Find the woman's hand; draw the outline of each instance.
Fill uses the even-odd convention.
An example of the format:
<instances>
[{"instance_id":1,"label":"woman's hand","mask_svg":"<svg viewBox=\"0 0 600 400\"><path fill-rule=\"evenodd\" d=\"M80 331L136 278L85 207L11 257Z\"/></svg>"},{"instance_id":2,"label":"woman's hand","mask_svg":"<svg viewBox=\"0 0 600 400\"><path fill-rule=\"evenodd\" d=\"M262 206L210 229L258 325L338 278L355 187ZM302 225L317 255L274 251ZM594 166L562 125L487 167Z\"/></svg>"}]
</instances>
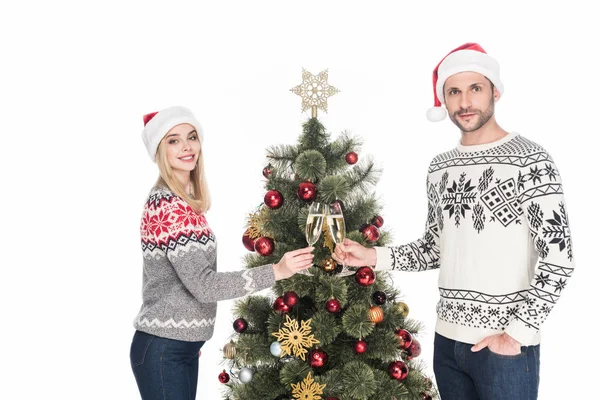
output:
<instances>
[{"instance_id":1,"label":"woman's hand","mask_svg":"<svg viewBox=\"0 0 600 400\"><path fill-rule=\"evenodd\" d=\"M285 253L279 262L273 266L275 280L287 279L300 271L307 269L313 265L312 263L314 256L311 252L314 250L314 247L308 247L296 250Z\"/></svg>"}]
</instances>

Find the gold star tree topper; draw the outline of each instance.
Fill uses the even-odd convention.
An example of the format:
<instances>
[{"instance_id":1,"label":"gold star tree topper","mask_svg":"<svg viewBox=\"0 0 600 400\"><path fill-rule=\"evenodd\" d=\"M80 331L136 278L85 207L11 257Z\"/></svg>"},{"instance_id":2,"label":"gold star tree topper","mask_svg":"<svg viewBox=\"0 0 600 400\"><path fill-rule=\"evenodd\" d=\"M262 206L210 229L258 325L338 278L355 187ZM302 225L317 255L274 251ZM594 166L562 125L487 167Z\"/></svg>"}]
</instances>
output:
<instances>
[{"instance_id":1,"label":"gold star tree topper","mask_svg":"<svg viewBox=\"0 0 600 400\"><path fill-rule=\"evenodd\" d=\"M286 321L284 324L285 328L282 328L277 332L271 334L276 337L281 344L281 357L292 354L295 356L305 360L305 356L308 352L307 348L309 348L314 344L318 344L319 342L311 332L311 319L305 321L301 321L301 329L296 319L291 319L286 313Z\"/></svg>"},{"instance_id":2,"label":"gold star tree topper","mask_svg":"<svg viewBox=\"0 0 600 400\"><path fill-rule=\"evenodd\" d=\"M303 68L302 77L302 83L289 90L302 97L302 113L309 108L311 108L313 118L317 118L317 109L319 108L327 113L327 98L338 93L338 89L332 86L327 82L328 78L328 70L321 71L318 75L314 75Z\"/></svg>"}]
</instances>

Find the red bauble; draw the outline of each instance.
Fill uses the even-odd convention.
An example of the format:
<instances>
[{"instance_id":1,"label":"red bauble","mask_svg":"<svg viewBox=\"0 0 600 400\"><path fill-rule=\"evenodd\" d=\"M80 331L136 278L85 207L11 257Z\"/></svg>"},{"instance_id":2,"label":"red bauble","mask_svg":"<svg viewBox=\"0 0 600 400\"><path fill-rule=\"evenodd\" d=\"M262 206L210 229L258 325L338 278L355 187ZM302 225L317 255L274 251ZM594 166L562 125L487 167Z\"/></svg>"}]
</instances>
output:
<instances>
[{"instance_id":1,"label":"red bauble","mask_svg":"<svg viewBox=\"0 0 600 400\"><path fill-rule=\"evenodd\" d=\"M246 230L244 234L243 233L242 242L243 244L246 249L253 252L255 251L254 247L255 243L255 241L249 237L249 230Z\"/></svg>"},{"instance_id":2,"label":"red bauble","mask_svg":"<svg viewBox=\"0 0 600 400\"><path fill-rule=\"evenodd\" d=\"M278 312L283 313L288 313L290 309L290 307L289 306L285 304L283 296L277 297L273 304L273 309Z\"/></svg>"},{"instance_id":3,"label":"red bauble","mask_svg":"<svg viewBox=\"0 0 600 400\"><path fill-rule=\"evenodd\" d=\"M264 168L262 172L263 176L268 179L272 173L272 167L270 163L269 165Z\"/></svg>"},{"instance_id":4,"label":"red bauble","mask_svg":"<svg viewBox=\"0 0 600 400\"><path fill-rule=\"evenodd\" d=\"M354 349L357 354L361 354L365 353L367 349L367 345L365 341L361 340L358 340L354 345Z\"/></svg>"},{"instance_id":5,"label":"red bauble","mask_svg":"<svg viewBox=\"0 0 600 400\"><path fill-rule=\"evenodd\" d=\"M262 256L268 256L272 254L274 250L274 240L268 237L261 237L255 240L255 247L256 252Z\"/></svg>"},{"instance_id":6,"label":"red bauble","mask_svg":"<svg viewBox=\"0 0 600 400\"><path fill-rule=\"evenodd\" d=\"M427 393L421 393L422 397L423 400L431 400L433 399L431 395Z\"/></svg>"},{"instance_id":7,"label":"red bauble","mask_svg":"<svg viewBox=\"0 0 600 400\"><path fill-rule=\"evenodd\" d=\"M377 227L377 228L381 228L384 222L384 219L380 216L376 216L372 219L371 223Z\"/></svg>"},{"instance_id":8,"label":"red bauble","mask_svg":"<svg viewBox=\"0 0 600 400\"><path fill-rule=\"evenodd\" d=\"M408 349L412 343L413 339L411 333L404 329L400 329L395 331L399 339L399 345L401 349Z\"/></svg>"},{"instance_id":9,"label":"red bauble","mask_svg":"<svg viewBox=\"0 0 600 400\"><path fill-rule=\"evenodd\" d=\"M375 242L379 239L380 235L379 229L374 225L370 224L364 228L362 232L363 238L368 241L371 242Z\"/></svg>"},{"instance_id":10,"label":"red bauble","mask_svg":"<svg viewBox=\"0 0 600 400\"><path fill-rule=\"evenodd\" d=\"M380 291L376 291L372 294L372 298L375 304L380 305L386 304L385 303L387 299L387 295L384 292Z\"/></svg>"},{"instance_id":11,"label":"red bauble","mask_svg":"<svg viewBox=\"0 0 600 400\"><path fill-rule=\"evenodd\" d=\"M284 294L283 299L284 303L289 307L294 307L297 303L299 298L297 294L293 291L289 291Z\"/></svg>"},{"instance_id":12,"label":"red bauble","mask_svg":"<svg viewBox=\"0 0 600 400\"><path fill-rule=\"evenodd\" d=\"M342 201L342 200L337 199L332 202L332 204L337 203L338 203L343 213L344 211L345 213L345 206L343 202Z\"/></svg>"},{"instance_id":13,"label":"red bauble","mask_svg":"<svg viewBox=\"0 0 600 400\"><path fill-rule=\"evenodd\" d=\"M276 190L270 190L265 194L264 198L264 202L266 206L272 209L277 209L281 207L283 205L284 201L283 195L278 191Z\"/></svg>"},{"instance_id":14,"label":"red bauble","mask_svg":"<svg viewBox=\"0 0 600 400\"><path fill-rule=\"evenodd\" d=\"M328 357L327 353L320 349L314 349L309 352L308 356L308 360L309 364L312 368L322 368L327 362Z\"/></svg>"},{"instance_id":15,"label":"red bauble","mask_svg":"<svg viewBox=\"0 0 600 400\"><path fill-rule=\"evenodd\" d=\"M375 272L371 268L367 266L363 266L358 269L355 274L355 281L361 286L366 287L371 285L374 283L376 276Z\"/></svg>"},{"instance_id":16,"label":"red bauble","mask_svg":"<svg viewBox=\"0 0 600 400\"><path fill-rule=\"evenodd\" d=\"M246 320L242 318L237 318L233 323L233 327L236 332L241 333L245 332L248 327L248 324Z\"/></svg>"},{"instance_id":17,"label":"red bauble","mask_svg":"<svg viewBox=\"0 0 600 400\"><path fill-rule=\"evenodd\" d=\"M224 384L228 382L229 382L230 378L229 374L224 370L224 371L219 374L218 377L219 381Z\"/></svg>"},{"instance_id":18,"label":"red bauble","mask_svg":"<svg viewBox=\"0 0 600 400\"><path fill-rule=\"evenodd\" d=\"M313 183L306 181L307 182L302 182L299 186L297 193L298 197L302 200L308 202L308 201L312 201L316 198L317 194L317 187Z\"/></svg>"},{"instance_id":19,"label":"red bauble","mask_svg":"<svg viewBox=\"0 0 600 400\"><path fill-rule=\"evenodd\" d=\"M388 366L388 375L392 378L397 380L402 381L408 376L408 368L404 362L400 361L394 361L396 362L391 362Z\"/></svg>"},{"instance_id":20,"label":"red bauble","mask_svg":"<svg viewBox=\"0 0 600 400\"><path fill-rule=\"evenodd\" d=\"M363 224L359 227L358 231L359 229L359 232L363 233L365 228L369 226L369 224Z\"/></svg>"},{"instance_id":21,"label":"red bauble","mask_svg":"<svg viewBox=\"0 0 600 400\"><path fill-rule=\"evenodd\" d=\"M328 312L333 313L337 313L341 311L341 303L336 299L334 298L327 301L325 307Z\"/></svg>"},{"instance_id":22,"label":"red bauble","mask_svg":"<svg viewBox=\"0 0 600 400\"><path fill-rule=\"evenodd\" d=\"M347 163L351 165L355 164L358 161L358 157L357 153L354 152L350 152L346 154L345 159Z\"/></svg>"},{"instance_id":23,"label":"red bauble","mask_svg":"<svg viewBox=\"0 0 600 400\"><path fill-rule=\"evenodd\" d=\"M408 348L405 351L409 360L413 358L418 357L421 353L421 348L420 344L417 339L413 338L412 342Z\"/></svg>"}]
</instances>

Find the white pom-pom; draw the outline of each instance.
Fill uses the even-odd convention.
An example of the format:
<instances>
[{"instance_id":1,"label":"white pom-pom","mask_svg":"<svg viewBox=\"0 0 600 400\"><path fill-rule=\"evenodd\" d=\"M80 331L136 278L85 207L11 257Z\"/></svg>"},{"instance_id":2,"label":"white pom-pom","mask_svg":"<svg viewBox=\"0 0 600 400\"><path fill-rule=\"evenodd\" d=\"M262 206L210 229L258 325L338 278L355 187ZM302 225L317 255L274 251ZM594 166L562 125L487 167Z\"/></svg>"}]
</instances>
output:
<instances>
[{"instance_id":1,"label":"white pom-pom","mask_svg":"<svg viewBox=\"0 0 600 400\"><path fill-rule=\"evenodd\" d=\"M445 108L441 107L433 107L429 109L428 108L426 115L428 120L432 122L438 122L444 120L447 114Z\"/></svg>"}]
</instances>

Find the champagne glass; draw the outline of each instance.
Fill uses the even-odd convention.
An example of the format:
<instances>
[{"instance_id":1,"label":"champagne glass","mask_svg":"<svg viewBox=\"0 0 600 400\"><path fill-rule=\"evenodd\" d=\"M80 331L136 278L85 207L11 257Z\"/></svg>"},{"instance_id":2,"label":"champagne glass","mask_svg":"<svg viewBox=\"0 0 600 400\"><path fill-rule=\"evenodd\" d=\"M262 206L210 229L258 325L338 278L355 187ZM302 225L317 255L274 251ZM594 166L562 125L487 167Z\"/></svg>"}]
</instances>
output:
<instances>
[{"instance_id":1,"label":"champagne glass","mask_svg":"<svg viewBox=\"0 0 600 400\"><path fill-rule=\"evenodd\" d=\"M346 231L344 218L340 202L334 202L328 206L327 221L328 228L333 240L337 244L342 244L344 239L346 235ZM343 276L351 275L354 272L347 269L344 262L342 264L343 268L341 273L338 275Z\"/></svg>"},{"instance_id":2,"label":"champagne glass","mask_svg":"<svg viewBox=\"0 0 600 400\"><path fill-rule=\"evenodd\" d=\"M326 208L324 204L316 202L314 202L309 206L308 213L305 231L305 235L309 246L313 246L318 240L321 234L322 229L325 216L326 212ZM298 273L305 275L312 275L308 270L304 270Z\"/></svg>"},{"instance_id":3,"label":"champagne glass","mask_svg":"<svg viewBox=\"0 0 600 400\"><path fill-rule=\"evenodd\" d=\"M317 242L319 238L321 233L326 211L323 203L313 202L309 207L305 233L307 242L308 242L309 246L313 246Z\"/></svg>"}]
</instances>

